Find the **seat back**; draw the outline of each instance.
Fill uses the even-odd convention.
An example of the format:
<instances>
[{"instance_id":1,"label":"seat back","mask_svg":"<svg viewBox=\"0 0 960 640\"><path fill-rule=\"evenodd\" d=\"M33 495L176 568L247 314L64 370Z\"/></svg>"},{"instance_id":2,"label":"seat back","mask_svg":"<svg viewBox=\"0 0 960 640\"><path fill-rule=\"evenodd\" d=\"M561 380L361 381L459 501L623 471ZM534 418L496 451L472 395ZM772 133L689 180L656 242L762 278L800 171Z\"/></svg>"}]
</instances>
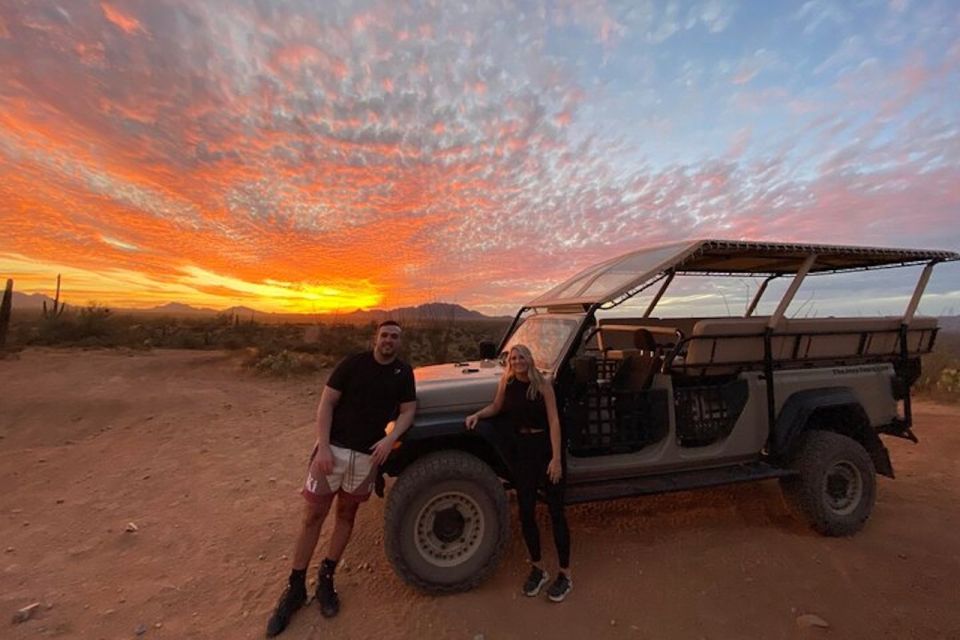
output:
<instances>
[{"instance_id":1,"label":"seat back","mask_svg":"<svg viewBox=\"0 0 960 640\"><path fill-rule=\"evenodd\" d=\"M647 389L652 382L654 375L662 368L662 355L651 332L643 328L634 329L633 340L635 349L623 357L623 361L614 374L611 384L615 390L630 391L641 391Z\"/></svg>"},{"instance_id":2,"label":"seat back","mask_svg":"<svg viewBox=\"0 0 960 640\"><path fill-rule=\"evenodd\" d=\"M784 319L771 336L771 355L775 363L788 362L850 362L881 356L900 357L899 317L883 318L830 318ZM717 373L732 372L744 364L760 362L764 359L764 332L767 320L760 318L733 318L720 320L702 320L695 325L685 360L686 367ZM907 330L907 351L909 356L923 355L931 350L937 324L936 318L915 318Z\"/></svg>"}]
</instances>

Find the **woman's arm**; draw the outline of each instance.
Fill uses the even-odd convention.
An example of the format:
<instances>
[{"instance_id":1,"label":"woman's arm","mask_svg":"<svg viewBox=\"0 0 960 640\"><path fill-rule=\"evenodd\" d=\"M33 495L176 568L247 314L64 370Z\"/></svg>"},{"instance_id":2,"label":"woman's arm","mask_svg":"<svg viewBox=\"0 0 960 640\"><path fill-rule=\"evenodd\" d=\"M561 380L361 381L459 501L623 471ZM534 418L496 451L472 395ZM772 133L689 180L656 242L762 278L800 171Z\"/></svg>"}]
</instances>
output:
<instances>
[{"instance_id":1,"label":"woman's arm","mask_svg":"<svg viewBox=\"0 0 960 640\"><path fill-rule=\"evenodd\" d=\"M556 484L562 478L562 467L561 432L556 398L551 379L547 378L544 382L541 391L545 404L548 421L552 456L547 471L550 481Z\"/></svg>"},{"instance_id":2,"label":"woman's arm","mask_svg":"<svg viewBox=\"0 0 960 640\"><path fill-rule=\"evenodd\" d=\"M474 413L468 416L465 420L465 424L468 430L474 429L480 419L488 418L496 416L500 411L502 407L506 383L506 377L505 375L500 378L493 402Z\"/></svg>"}]
</instances>

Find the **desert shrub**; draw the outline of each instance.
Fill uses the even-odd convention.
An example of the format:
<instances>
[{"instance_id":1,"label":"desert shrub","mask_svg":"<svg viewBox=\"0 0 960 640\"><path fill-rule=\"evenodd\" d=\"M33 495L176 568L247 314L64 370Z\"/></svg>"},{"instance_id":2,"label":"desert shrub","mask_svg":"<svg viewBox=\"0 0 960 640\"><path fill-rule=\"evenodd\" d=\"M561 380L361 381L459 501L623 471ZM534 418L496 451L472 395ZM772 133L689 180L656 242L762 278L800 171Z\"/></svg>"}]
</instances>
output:
<instances>
[{"instance_id":1,"label":"desert shrub","mask_svg":"<svg viewBox=\"0 0 960 640\"><path fill-rule=\"evenodd\" d=\"M221 347L228 350L237 350L242 348L247 345L245 345L243 340L236 336L225 336L221 342Z\"/></svg>"},{"instance_id":2,"label":"desert shrub","mask_svg":"<svg viewBox=\"0 0 960 640\"><path fill-rule=\"evenodd\" d=\"M326 352L322 346L315 343L300 343L292 346L291 349L299 353L310 354L322 354Z\"/></svg>"},{"instance_id":3,"label":"desert shrub","mask_svg":"<svg viewBox=\"0 0 960 640\"><path fill-rule=\"evenodd\" d=\"M940 372L940 376L936 383L937 389L949 394L960 394L960 369L954 368L945 368Z\"/></svg>"},{"instance_id":4,"label":"desert shrub","mask_svg":"<svg viewBox=\"0 0 960 640\"><path fill-rule=\"evenodd\" d=\"M52 345L63 343L71 339L71 335L75 332L72 317L68 316L53 316L41 318L29 339L31 344Z\"/></svg>"},{"instance_id":5,"label":"desert shrub","mask_svg":"<svg viewBox=\"0 0 960 640\"><path fill-rule=\"evenodd\" d=\"M115 329L116 329L110 310L92 302L89 306L75 310L71 308L62 314L45 316L40 316L35 331L28 334L28 344L76 346L113 346Z\"/></svg>"},{"instance_id":6,"label":"desert shrub","mask_svg":"<svg viewBox=\"0 0 960 640\"><path fill-rule=\"evenodd\" d=\"M915 391L921 395L944 401L960 402L960 333L954 332L942 332L938 335L933 352L923 357L922 366L922 373L915 387Z\"/></svg>"},{"instance_id":7,"label":"desert shrub","mask_svg":"<svg viewBox=\"0 0 960 640\"><path fill-rule=\"evenodd\" d=\"M80 332L85 335L94 336L103 336L108 334L110 329L109 322L111 317L111 313L110 309L92 302L89 306L80 309L77 315L77 322Z\"/></svg>"},{"instance_id":8,"label":"desert shrub","mask_svg":"<svg viewBox=\"0 0 960 640\"><path fill-rule=\"evenodd\" d=\"M254 350L249 358L245 361L245 365L251 367L259 374L268 376L285 378L294 376L314 373L332 365L334 361L329 356L300 353L284 349L276 352L262 352L258 350Z\"/></svg>"},{"instance_id":9,"label":"desert shrub","mask_svg":"<svg viewBox=\"0 0 960 640\"><path fill-rule=\"evenodd\" d=\"M169 339L162 346L171 348L190 349L200 349L209 346L208 340L204 340L203 335L195 332L187 331L180 331L171 335Z\"/></svg>"},{"instance_id":10,"label":"desert shrub","mask_svg":"<svg viewBox=\"0 0 960 640\"><path fill-rule=\"evenodd\" d=\"M304 361L289 351L284 350L278 353L270 353L258 359L253 366L256 371L262 374L281 377L287 377L296 373L302 372Z\"/></svg>"},{"instance_id":11,"label":"desert shrub","mask_svg":"<svg viewBox=\"0 0 960 640\"><path fill-rule=\"evenodd\" d=\"M349 354L369 348L375 325L367 324L354 325L344 324L310 326L312 335L309 341L301 339L302 349L325 354L341 358Z\"/></svg>"}]
</instances>

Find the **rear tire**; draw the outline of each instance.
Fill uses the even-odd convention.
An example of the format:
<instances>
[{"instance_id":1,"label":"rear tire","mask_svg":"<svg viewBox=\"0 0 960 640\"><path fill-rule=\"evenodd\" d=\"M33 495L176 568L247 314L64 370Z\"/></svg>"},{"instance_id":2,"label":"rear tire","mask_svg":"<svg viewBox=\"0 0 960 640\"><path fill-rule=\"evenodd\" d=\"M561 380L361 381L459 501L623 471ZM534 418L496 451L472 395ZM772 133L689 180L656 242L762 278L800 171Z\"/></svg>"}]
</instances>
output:
<instances>
[{"instance_id":1,"label":"rear tire","mask_svg":"<svg viewBox=\"0 0 960 640\"><path fill-rule=\"evenodd\" d=\"M501 559L509 533L509 514L506 495L501 482L489 466L477 457L461 451L449 450L430 454L416 461L403 471L388 494L385 515L385 544L386 554L396 573L409 584L425 592L433 594L465 591L474 588L490 575Z\"/></svg>"},{"instance_id":2,"label":"rear tire","mask_svg":"<svg viewBox=\"0 0 960 640\"><path fill-rule=\"evenodd\" d=\"M832 432L815 430L805 434L798 447L791 466L799 472L799 476L782 480L781 485L787 502L819 533L829 536L849 536L862 529L872 510L876 496L876 476L873 463L865 448L852 438Z\"/></svg>"}]
</instances>

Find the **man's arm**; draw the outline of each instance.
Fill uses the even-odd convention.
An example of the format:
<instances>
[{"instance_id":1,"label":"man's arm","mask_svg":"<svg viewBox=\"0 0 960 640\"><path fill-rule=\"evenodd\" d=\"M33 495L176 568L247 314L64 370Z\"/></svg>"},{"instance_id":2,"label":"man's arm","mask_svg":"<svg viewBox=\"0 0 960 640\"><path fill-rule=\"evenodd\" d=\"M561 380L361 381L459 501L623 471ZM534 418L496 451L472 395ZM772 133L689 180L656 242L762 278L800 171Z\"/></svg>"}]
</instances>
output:
<instances>
[{"instance_id":1,"label":"man's arm","mask_svg":"<svg viewBox=\"0 0 960 640\"><path fill-rule=\"evenodd\" d=\"M394 427L390 434L396 441L412 424L416 409L417 403L416 400L403 403L399 404L399 414Z\"/></svg>"},{"instance_id":2,"label":"man's arm","mask_svg":"<svg viewBox=\"0 0 960 640\"><path fill-rule=\"evenodd\" d=\"M378 465L382 465L392 450L394 445L401 435L408 430L412 423L415 415L417 402L415 400L399 404L399 414L390 433L376 443L371 448L373 461Z\"/></svg>"},{"instance_id":3,"label":"man's arm","mask_svg":"<svg viewBox=\"0 0 960 640\"><path fill-rule=\"evenodd\" d=\"M318 406L316 417L317 441L317 451L314 461L317 471L324 475L331 474L333 466L333 459L330 447L330 436L333 412L341 397L341 392L325 385Z\"/></svg>"}]
</instances>

